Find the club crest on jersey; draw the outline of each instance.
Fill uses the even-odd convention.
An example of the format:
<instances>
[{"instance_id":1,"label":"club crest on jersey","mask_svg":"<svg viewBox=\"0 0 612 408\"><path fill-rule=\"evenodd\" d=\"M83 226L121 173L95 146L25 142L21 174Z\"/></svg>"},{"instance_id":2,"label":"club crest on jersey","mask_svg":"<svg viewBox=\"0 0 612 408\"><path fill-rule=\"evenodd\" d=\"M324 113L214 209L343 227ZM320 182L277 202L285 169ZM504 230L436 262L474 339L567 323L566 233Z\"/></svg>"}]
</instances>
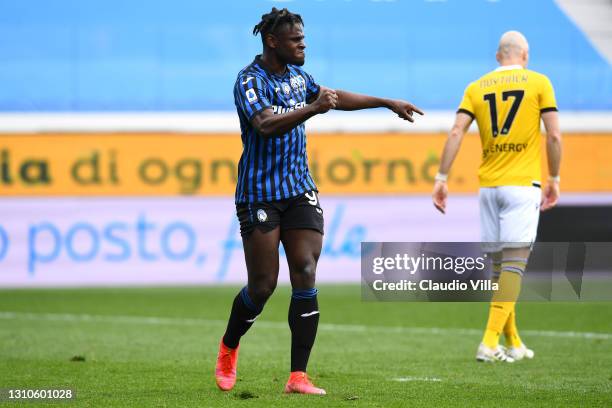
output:
<instances>
[{"instance_id":1,"label":"club crest on jersey","mask_svg":"<svg viewBox=\"0 0 612 408\"><path fill-rule=\"evenodd\" d=\"M282 86L283 90L286 95L289 95L291 91L291 89L289 85L285 83L283 83Z\"/></svg>"},{"instance_id":2,"label":"club crest on jersey","mask_svg":"<svg viewBox=\"0 0 612 408\"><path fill-rule=\"evenodd\" d=\"M304 78L300 75L298 76L292 76L290 79L291 88L292 88L297 91L298 90L305 90L306 88L306 84Z\"/></svg>"},{"instance_id":3,"label":"club crest on jersey","mask_svg":"<svg viewBox=\"0 0 612 408\"><path fill-rule=\"evenodd\" d=\"M266 212L262 209L258 209L257 212L257 217L259 222L264 222L266 221L268 217Z\"/></svg>"},{"instance_id":4,"label":"club crest on jersey","mask_svg":"<svg viewBox=\"0 0 612 408\"><path fill-rule=\"evenodd\" d=\"M290 84L292 89L297 90L299 86L299 84L297 78L292 76L290 79Z\"/></svg>"},{"instance_id":5,"label":"club crest on jersey","mask_svg":"<svg viewBox=\"0 0 612 408\"><path fill-rule=\"evenodd\" d=\"M246 95L248 102L253 103L258 99L256 94L253 88L251 88L246 91Z\"/></svg>"}]
</instances>

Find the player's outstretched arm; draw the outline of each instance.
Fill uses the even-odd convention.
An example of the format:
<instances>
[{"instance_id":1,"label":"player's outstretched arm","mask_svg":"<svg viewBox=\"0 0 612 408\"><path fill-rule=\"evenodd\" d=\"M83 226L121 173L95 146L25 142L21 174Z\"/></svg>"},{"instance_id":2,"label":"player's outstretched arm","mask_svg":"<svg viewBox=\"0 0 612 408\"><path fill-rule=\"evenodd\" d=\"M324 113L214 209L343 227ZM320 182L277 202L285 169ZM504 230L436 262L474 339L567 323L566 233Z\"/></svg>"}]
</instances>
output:
<instances>
[{"instance_id":1,"label":"player's outstretched arm","mask_svg":"<svg viewBox=\"0 0 612 408\"><path fill-rule=\"evenodd\" d=\"M432 200L435 208L444 214L446 209L446 205L448 193L447 182L447 176L451 168L453 162L460 148L463 137L469 128L473 118L465 113L459 112L456 116L455 122L449 134L443 150L440 166L436 179L432 194Z\"/></svg>"},{"instance_id":2,"label":"player's outstretched arm","mask_svg":"<svg viewBox=\"0 0 612 408\"><path fill-rule=\"evenodd\" d=\"M340 90L335 91L338 96L338 102L335 109L348 111L384 107L388 108L397 114L402 119L414 122L413 114L416 113L423 115L424 113L414 105L406 101L382 98Z\"/></svg>"},{"instance_id":3,"label":"player's outstretched arm","mask_svg":"<svg viewBox=\"0 0 612 408\"><path fill-rule=\"evenodd\" d=\"M549 111L541 114L546 131L546 144L548 167L550 177L543 191L541 206L541 211L545 211L555 206L560 196L560 179L559 174L562 148L560 126L559 128L558 112L554 111Z\"/></svg>"},{"instance_id":4,"label":"player's outstretched arm","mask_svg":"<svg viewBox=\"0 0 612 408\"><path fill-rule=\"evenodd\" d=\"M315 101L303 108L280 114L274 114L272 109L266 109L255 115L251 121L252 124L259 134L265 137L277 137L281 136L316 114L321 114L335 108L337 103L338 97L332 89L322 88L316 98Z\"/></svg>"}]
</instances>

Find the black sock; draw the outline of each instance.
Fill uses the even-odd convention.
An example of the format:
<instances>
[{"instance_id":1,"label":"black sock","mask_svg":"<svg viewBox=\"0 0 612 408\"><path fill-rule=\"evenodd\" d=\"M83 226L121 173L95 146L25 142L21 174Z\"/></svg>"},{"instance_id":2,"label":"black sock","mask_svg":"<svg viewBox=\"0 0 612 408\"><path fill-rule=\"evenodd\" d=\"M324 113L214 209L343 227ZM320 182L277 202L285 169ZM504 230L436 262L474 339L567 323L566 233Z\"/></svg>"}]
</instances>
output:
<instances>
[{"instance_id":1,"label":"black sock","mask_svg":"<svg viewBox=\"0 0 612 408\"><path fill-rule=\"evenodd\" d=\"M253 303L248 293L246 285L237 295L234 300L226 331L223 337L223 343L228 347L233 349L237 347L241 338L250 328L253 324L256 318L261 312L263 305L259 306Z\"/></svg>"},{"instance_id":2,"label":"black sock","mask_svg":"<svg viewBox=\"0 0 612 408\"><path fill-rule=\"evenodd\" d=\"M315 340L319 319L319 312L317 298L317 288L302 290L293 290L289 311L288 320L292 335L291 346L291 372L298 371L306 371L307 365L311 350Z\"/></svg>"}]
</instances>

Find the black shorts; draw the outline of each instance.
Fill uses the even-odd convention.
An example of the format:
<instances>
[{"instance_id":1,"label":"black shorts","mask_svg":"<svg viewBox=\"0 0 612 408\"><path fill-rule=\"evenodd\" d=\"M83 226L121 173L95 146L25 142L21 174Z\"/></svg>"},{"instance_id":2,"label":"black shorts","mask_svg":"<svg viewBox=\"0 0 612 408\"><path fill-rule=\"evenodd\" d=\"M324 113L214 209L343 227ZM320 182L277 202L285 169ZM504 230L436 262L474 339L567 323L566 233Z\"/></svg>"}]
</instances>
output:
<instances>
[{"instance_id":1,"label":"black shorts","mask_svg":"<svg viewBox=\"0 0 612 408\"><path fill-rule=\"evenodd\" d=\"M281 230L294 229L313 229L323 234L324 230L324 226L323 211L320 205L318 195L316 191L311 191L283 200L265 202L236 204L237 215L240 223L240 232L242 236L248 236L256 227L265 232L271 231L279 225Z\"/></svg>"}]
</instances>

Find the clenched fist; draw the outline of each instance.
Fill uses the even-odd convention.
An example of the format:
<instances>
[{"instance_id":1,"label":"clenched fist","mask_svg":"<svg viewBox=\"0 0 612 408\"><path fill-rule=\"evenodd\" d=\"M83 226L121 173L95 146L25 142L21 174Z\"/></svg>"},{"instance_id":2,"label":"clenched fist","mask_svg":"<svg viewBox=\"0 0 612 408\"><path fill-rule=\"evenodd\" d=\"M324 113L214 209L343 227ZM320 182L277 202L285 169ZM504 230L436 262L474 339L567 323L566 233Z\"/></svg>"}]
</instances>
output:
<instances>
[{"instance_id":1,"label":"clenched fist","mask_svg":"<svg viewBox=\"0 0 612 408\"><path fill-rule=\"evenodd\" d=\"M336 93L333 89L325 88L321 87L319 94L317 98L311 105L315 112L319 114L325 113L332 109L336 107L338 101L338 97Z\"/></svg>"}]
</instances>

